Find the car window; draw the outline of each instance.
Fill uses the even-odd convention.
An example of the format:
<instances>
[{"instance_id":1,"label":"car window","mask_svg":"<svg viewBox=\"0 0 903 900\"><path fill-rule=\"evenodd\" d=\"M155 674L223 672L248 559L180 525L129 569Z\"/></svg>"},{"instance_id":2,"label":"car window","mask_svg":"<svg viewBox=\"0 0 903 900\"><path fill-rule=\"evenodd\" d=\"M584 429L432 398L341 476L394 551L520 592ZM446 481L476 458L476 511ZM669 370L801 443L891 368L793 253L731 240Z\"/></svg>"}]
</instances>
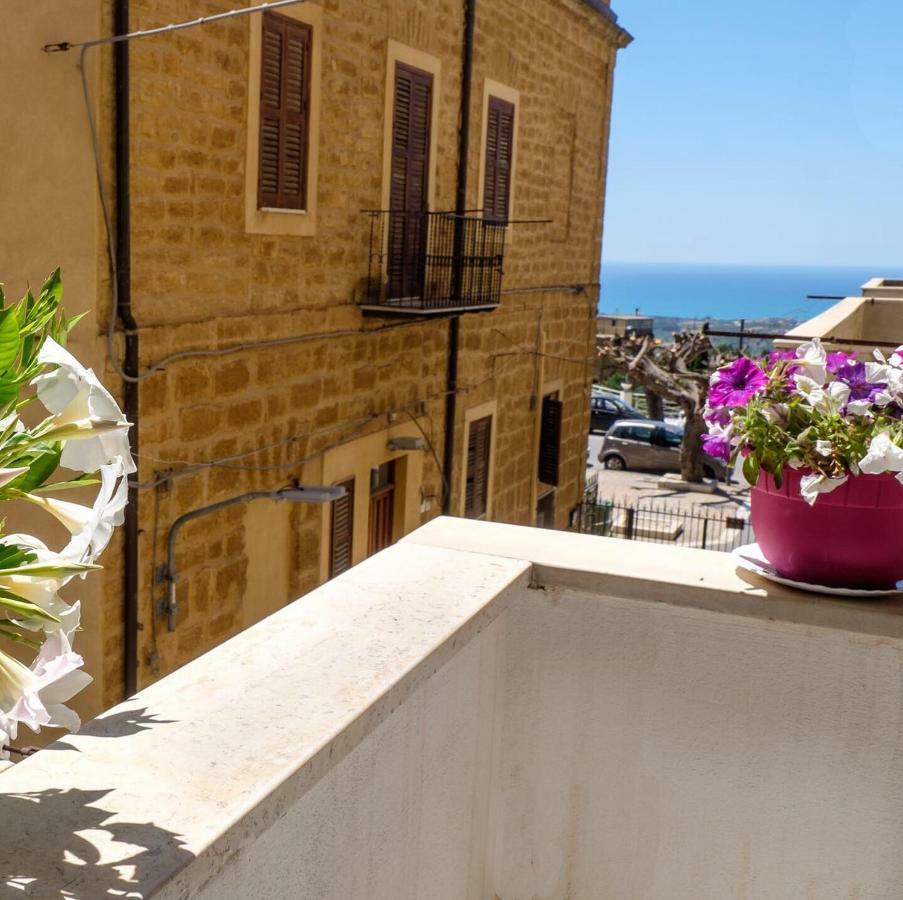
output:
<instances>
[{"instance_id":1,"label":"car window","mask_svg":"<svg viewBox=\"0 0 903 900\"><path fill-rule=\"evenodd\" d=\"M679 430L671 428L663 428L661 431L661 437L665 446L672 447L679 447L682 443L682 434Z\"/></svg>"},{"instance_id":2,"label":"car window","mask_svg":"<svg viewBox=\"0 0 903 900\"><path fill-rule=\"evenodd\" d=\"M649 443L651 438L652 429L648 427L638 426L621 426L617 431L617 436L623 439L638 441L645 443Z\"/></svg>"},{"instance_id":3,"label":"car window","mask_svg":"<svg viewBox=\"0 0 903 900\"><path fill-rule=\"evenodd\" d=\"M602 403L603 409L607 412L615 413L619 412L619 408L617 404L610 400L606 399L602 399Z\"/></svg>"}]
</instances>

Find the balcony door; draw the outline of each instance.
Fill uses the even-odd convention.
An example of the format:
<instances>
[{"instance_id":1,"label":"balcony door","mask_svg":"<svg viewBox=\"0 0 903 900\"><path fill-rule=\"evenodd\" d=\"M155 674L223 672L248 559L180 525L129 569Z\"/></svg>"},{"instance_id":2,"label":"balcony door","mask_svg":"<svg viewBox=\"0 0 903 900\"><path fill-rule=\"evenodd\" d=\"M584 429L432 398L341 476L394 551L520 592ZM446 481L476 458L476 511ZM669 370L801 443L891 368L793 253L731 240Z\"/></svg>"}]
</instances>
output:
<instances>
[{"instance_id":1,"label":"balcony door","mask_svg":"<svg viewBox=\"0 0 903 900\"><path fill-rule=\"evenodd\" d=\"M371 470L371 484L368 538L368 555L371 555L391 545L394 535L395 479L395 464L393 460Z\"/></svg>"},{"instance_id":2,"label":"balcony door","mask_svg":"<svg viewBox=\"0 0 903 900\"><path fill-rule=\"evenodd\" d=\"M428 192L430 154L433 78L431 74L397 62L395 75L389 222L388 231L387 299L419 298L422 292L426 255Z\"/></svg>"}]
</instances>

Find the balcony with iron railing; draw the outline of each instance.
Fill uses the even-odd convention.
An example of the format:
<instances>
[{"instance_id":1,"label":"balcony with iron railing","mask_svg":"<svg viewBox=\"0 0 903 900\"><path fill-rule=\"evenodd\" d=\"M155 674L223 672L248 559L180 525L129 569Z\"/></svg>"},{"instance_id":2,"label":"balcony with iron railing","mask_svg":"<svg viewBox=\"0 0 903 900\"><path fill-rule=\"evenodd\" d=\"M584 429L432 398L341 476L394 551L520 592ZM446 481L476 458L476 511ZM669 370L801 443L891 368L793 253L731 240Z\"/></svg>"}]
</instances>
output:
<instances>
[{"instance_id":1,"label":"balcony with iron railing","mask_svg":"<svg viewBox=\"0 0 903 900\"><path fill-rule=\"evenodd\" d=\"M385 316L438 316L495 309L500 302L507 223L469 214L460 215L452 212L430 212L418 210L366 210L369 235L368 271L363 290L362 309L366 314Z\"/></svg>"},{"instance_id":2,"label":"balcony with iron railing","mask_svg":"<svg viewBox=\"0 0 903 900\"><path fill-rule=\"evenodd\" d=\"M854 602L800 592L738 572L729 554L456 519L438 519L177 671L60 741L0 774L0 883L9 897L349 900L490 900L541 897L550 900L725 900L729 898L898 898L903 896L903 714L903 618L900 601Z\"/></svg>"}]
</instances>

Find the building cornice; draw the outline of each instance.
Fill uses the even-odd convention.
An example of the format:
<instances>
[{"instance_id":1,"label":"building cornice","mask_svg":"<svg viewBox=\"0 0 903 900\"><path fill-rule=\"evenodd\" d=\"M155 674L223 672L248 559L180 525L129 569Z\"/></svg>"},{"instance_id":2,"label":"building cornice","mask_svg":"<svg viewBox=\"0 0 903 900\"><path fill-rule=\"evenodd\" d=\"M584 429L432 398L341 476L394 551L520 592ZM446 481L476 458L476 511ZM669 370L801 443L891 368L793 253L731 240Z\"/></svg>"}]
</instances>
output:
<instances>
[{"instance_id":1,"label":"building cornice","mask_svg":"<svg viewBox=\"0 0 903 900\"><path fill-rule=\"evenodd\" d=\"M613 37L615 45L619 49L625 49L633 40L633 36L618 24L618 17L608 4L600 0L581 0L585 5L597 13L604 19L607 24L609 33Z\"/></svg>"}]
</instances>

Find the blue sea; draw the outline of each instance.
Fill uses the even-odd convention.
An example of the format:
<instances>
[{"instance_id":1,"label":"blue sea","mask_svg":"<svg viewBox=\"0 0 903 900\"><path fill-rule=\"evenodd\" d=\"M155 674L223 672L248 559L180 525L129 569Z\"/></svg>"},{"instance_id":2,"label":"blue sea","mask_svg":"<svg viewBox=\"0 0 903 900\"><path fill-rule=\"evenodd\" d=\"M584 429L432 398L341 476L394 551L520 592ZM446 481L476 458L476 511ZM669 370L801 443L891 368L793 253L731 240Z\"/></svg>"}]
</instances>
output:
<instances>
[{"instance_id":1,"label":"blue sea","mask_svg":"<svg viewBox=\"0 0 903 900\"><path fill-rule=\"evenodd\" d=\"M861 285L873 277L900 277L903 267L817 267L603 262L599 311L606 313L616 312L693 318L746 319L781 317L803 320L813 316L835 302L806 300L808 294L853 296L861 294Z\"/></svg>"}]
</instances>

